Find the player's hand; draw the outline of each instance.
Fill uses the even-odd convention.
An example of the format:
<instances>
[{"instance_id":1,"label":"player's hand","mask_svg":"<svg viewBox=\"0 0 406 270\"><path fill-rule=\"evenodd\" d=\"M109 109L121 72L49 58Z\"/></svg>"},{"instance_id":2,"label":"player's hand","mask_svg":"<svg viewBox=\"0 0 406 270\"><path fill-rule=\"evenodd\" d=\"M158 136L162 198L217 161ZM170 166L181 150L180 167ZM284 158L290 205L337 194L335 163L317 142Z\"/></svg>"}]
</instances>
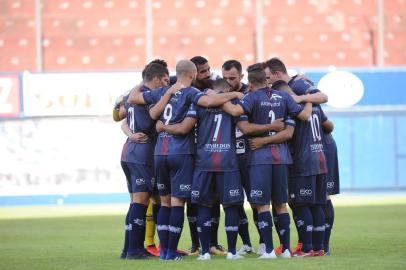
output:
<instances>
[{"instance_id":1,"label":"player's hand","mask_svg":"<svg viewBox=\"0 0 406 270\"><path fill-rule=\"evenodd\" d=\"M236 94L236 98L238 99L242 99L244 95L243 93L239 92L232 92Z\"/></svg>"},{"instance_id":2,"label":"player's hand","mask_svg":"<svg viewBox=\"0 0 406 270\"><path fill-rule=\"evenodd\" d=\"M265 144L264 142L264 138L258 137L253 138L249 139L249 145L251 150L255 150L260 148L264 146Z\"/></svg>"},{"instance_id":3,"label":"player's hand","mask_svg":"<svg viewBox=\"0 0 406 270\"><path fill-rule=\"evenodd\" d=\"M146 134L141 132L137 132L137 133L132 134L130 138L131 141L139 143L145 143L147 142L149 138Z\"/></svg>"},{"instance_id":4,"label":"player's hand","mask_svg":"<svg viewBox=\"0 0 406 270\"><path fill-rule=\"evenodd\" d=\"M159 133L164 131L164 123L162 121L158 120L156 124L156 131Z\"/></svg>"},{"instance_id":5,"label":"player's hand","mask_svg":"<svg viewBox=\"0 0 406 270\"><path fill-rule=\"evenodd\" d=\"M171 95L172 95L184 88L186 87L182 84L183 83L177 82L175 84L171 86L168 90Z\"/></svg>"},{"instance_id":6,"label":"player's hand","mask_svg":"<svg viewBox=\"0 0 406 270\"><path fill-rule=\"evenodd\" d=\"M285 125L284 120L283 118L279 118L275 120L271 123L272 131L280 131L284 129L285 129Z\"/></svg>"}]
</instances>

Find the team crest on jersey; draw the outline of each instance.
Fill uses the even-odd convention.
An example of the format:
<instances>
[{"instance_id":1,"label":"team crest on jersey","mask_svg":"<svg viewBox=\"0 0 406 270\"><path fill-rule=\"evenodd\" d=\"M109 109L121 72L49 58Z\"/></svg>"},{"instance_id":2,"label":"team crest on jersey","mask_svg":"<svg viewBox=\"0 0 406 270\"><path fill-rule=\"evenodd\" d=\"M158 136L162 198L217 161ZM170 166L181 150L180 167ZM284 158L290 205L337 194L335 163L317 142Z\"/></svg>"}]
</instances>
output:
<instances>
[{"instance_id":1,"label":"team crest on jersey","mask_svg":"<svg viewBox=\"0 0 406 270\"><path fill-rule=\"evenodd\" d=\"M282 96L278 95L279 94L272 93L271 98L269 99L273 100L282 99Z\"/></svg>"}]
</instances>

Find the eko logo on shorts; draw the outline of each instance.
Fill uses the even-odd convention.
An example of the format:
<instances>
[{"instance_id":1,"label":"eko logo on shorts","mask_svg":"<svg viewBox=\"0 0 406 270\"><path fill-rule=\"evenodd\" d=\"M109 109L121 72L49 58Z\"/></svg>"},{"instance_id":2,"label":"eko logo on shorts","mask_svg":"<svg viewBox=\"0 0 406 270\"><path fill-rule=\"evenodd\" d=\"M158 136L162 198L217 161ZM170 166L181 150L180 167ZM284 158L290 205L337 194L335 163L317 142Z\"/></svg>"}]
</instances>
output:
<instances>
[{"instance_id":1,"label":"eko logo on shorts","mask_svg":"<svg viewBox=\"0 0 406 270\"><path fill-rule=\"evenodd\" d=\"M300 189L300 196L312 196L312 190L310 189Z\"/></svg>"},{"instance_id":2,"label":"eko logo on shorts","mask_svg":"<svg viewBox=\"0 0 406 270\"><path fill-rule=\"evenodd\" d=\"M165 185L163 184L158 183L157 186L158 190L164 190L165 189Z\"/></svg>"},{"instance_id":3,"label":"eko logo on shorts","mask_svg":"<svg viewBox=\"0 0 406 270\"><path fill-rule=\"evenodd\" d=\"M232 197L239 196L240 194L240 193L239 189L234 189L236 190L229 190L229 194L231 198Z\"/></svg>"},{"instance_id":4,"label":"eko logo on shorts","mask_svg":"<svg viewBox=\"0 0 406 270\"><path fill-rule=\"evenodd\" d=\"M183 184L182 183L179 187L180 191L190 191L191 189L191 185Z\"/></svg>"},{"instance_id":5,"label":"eko logo on shorts","mask_svg":"<svg viewBox=\"0 0 406 270\"><path fill-rule=\"evenodd\" d=\"M200 194L199 191L195 190L191 191L191 196L195 198L198 198Z\"/></svg>"},{"instance_id":6,"label":"eko logo on shorts","mask_svg":"<svg viewBox=\"0 0 406 270\"><path fill-rule=\"evenodd\" d=\"M251 190L250 195L252 197L262 197L263 192L261 191L263 190Z\"/></svg>"},{"instance_id":7,"label":"eko logo on shorts","mask_svg":"<svg viewBox=\"0 0 406 270\"><path fill-rule=\"evenodd\" d=\"M333 189L334 187L334 181L330 181L332 182L327 182L327 188L329 189Z\"/></svg>"},{"instance_id":8,"label":"eko logo on shorts","mask_svg":"<svg viewBox=\"0 0 406 270\"><path fill-rule=\"evenodd\" d=\"M143 178L139 178L135 180L137 186L138 185L144 185L145 184L145 180Z\"/></svg>"}]
</instances>

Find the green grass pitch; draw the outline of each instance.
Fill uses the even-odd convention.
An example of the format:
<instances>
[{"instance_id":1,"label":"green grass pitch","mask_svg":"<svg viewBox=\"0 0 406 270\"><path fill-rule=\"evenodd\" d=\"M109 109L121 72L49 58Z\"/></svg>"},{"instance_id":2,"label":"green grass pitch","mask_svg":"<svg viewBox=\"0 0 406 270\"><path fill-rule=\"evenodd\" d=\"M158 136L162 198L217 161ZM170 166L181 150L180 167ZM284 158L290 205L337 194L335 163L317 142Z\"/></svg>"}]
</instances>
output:
<instances>
[{"instance_id":1,"label":"green grass pitch","mask_svg":"<svg viewBox=\"0 0 406 270\"><path fill-rule=\"evenodd\" d=\"M331 241L331 256L315 258L298 258L261 261L256 259L257 255L251 255L240 261L226 261L224 257L212 256L212 261L198 262L195 257L188 256L183 262L167 262L156 259L145 261L128 261L118 259L123 244L123 224L125 207L121 207L122 214L112 211L84 211L79 207L18 207L0 208L0 270L17 269L39 269L43 270L72 269L133 269L151 270L156 269L231 269L235 270L262 269L342 269L346 270L357 269L406 269L406 203L403 201L398 203L381 205L343 206L336 206L336 218ZM188 248L190 244L188 228L186 223L180 243L181 248ZM257 234L252 222L252 213L248 211L252 242L256 248L258 239ZM220 243L226 246L225 234L221 223L219 231ZM292 223L292 244L296 243L296 232ZM274 244L278 245L278 239L274 233ZM99 209L104 206L99 206L93 209ZM237 248L241 244L240 239Z\"/></svg>"}]
</instances>

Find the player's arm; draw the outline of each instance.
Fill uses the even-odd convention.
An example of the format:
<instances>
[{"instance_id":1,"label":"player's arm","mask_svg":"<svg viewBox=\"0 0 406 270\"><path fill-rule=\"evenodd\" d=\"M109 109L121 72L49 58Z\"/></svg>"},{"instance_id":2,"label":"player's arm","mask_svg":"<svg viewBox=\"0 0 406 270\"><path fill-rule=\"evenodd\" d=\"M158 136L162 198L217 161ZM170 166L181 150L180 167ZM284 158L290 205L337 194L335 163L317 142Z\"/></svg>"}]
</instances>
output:
<instances>
[{"instance_id":1,"label":"player's arm","mask_svg":"<svg viewBox=\"0 0 406 270\"><path fill-rule=\"evenodd\" d=\"M312 103L306 103L303 109L297 116L297 118L303 121L307 121L310 117L312 112Z\"/></svg>"},{"instance_id":2,"label":"player's arm","mask_svg":"<svg viewBox=\"0 0 406 270\"><path fill-rule=\"evenodd\" d=\"M231 115L232 116L236 117L240 116L244 114L244 110L242 106L239 104L233 104L232 102L228 101L222 105L222 110Z\"/></svg>"},{"instance_id":3,"label":"player's arm","mask_svg":"<svg viewBox=\"0 0 406 270\"><path fill-rule=\"evenodd\" d=\"M297 100L294 98L297 103L305 103L309 102L315 104L320 104L328 102L328 96L322 92L320 91L318 91L314 93L305 94L307 95L296 96Z\"/></svg>"},{"instance_id":4,"label":"player's arm","mask_svg":"<svg viewBox=\"0 0 406 270\"><path fill-rule=\"evenodd\" d=\"M249 136L253 136L265 133L265 132L274 131L280 131L284 129L285 125L283 121L283 118L278 118L271 123L269 124L262 124L264 125L251 123L247 121L238 121L237 126L245 135Z\"/></svg>"},{"instance_id":5,"label":"player's arm","mask_svg":"<svg viewBox=\"0 0 406 270\"><path fill-rule=\"evenodd\" d=\"M147 142L149 138L147 137L149 136L142 132L132 133L132 132L128 126L127 121L122 121L122 123L121 128L124 133L131 141L139 143L145 143Z\"/></svg>"},{"instance_id":6,"label":"player's arm","mask_svg":"<svg viewBox=\"0 0 406 270\"><path fill-rule=\"evenodd\" d=\"M144 99L142 91L141 93L141 88L142 84L138 84L140 85L135 86L131 91L127 102L131 104L144 105L146 104L146 101Z\"/></svg>"},{"instance_id":7,"label":"player's arm","mask_svg":"<svg viewBox=\"0 0 406 270\"><path fill-rule=\"evenodd\" d=\"M282 143L292 138L294 131L294 126L290 125L287 125L285 129L271 136L263 137L257 137L249 139L249 143L251 150L255 150L264 146L264 145L271 144L275 144Z\"/></svg>"},{"instance_id":8,"label":"player's arm","mask_svg":"<svg viewBox=\"0 0 406 270\"><path fill-rule=\"evenodd\" d=\"M127 114L124 104L121 104L118 108L114 108L112 113L113 119L116 122L118 122L126 118L126 114Z\"/></svg>"},{"instance_id":9,"label":"player's arm","mask_svg":"<svg viewBox=\"0 0 406 270\"><path fill-rule=\"evenodd\" d=\"M204 107L216 107L220 106L233 99L238 99L242 98L243 94L239 92L229 92L225 93L208 95L204 95L199 98L197 102L197 105Z\"/></svg>"},{"instance_id":10,"label":"player's arm","mask_svg":"<svg viewBox=\"0 0 406 270\"><path fill-rule=\"evenodd\" d=\"M170 100L172 95L181 89L185 87L184 86L183 84L177 82L169 88L156 104L149 110L149 114L152 119L155 120L159 119L160 115L164 111L165 107Z\"/></svg>"},{"instance_id":11,"label":"player's arm","mask_svg":"<svg viewBox=\"0 0 406 270\"><path fill-rule=\"evenodd\" d=\"M173 135L185 135L189 133L195 125L197 121L197 119L193 117L186 117L182 122L175 124L168 125L164 125L162 121L157 121L156 126L157 133L158 132L166 132Z\"/></svg>"},{"instance_id":12,"label":"player's arm","mask_svg":"<svg viewBox=\"0 0 406 270\"><path fill-rule=\"evenodd\" d=\"M325 133L331 133L334 129L334 125L332 121L328 120L327 120L322 123L322 127Z\"/></svg>"}]
</instances>

